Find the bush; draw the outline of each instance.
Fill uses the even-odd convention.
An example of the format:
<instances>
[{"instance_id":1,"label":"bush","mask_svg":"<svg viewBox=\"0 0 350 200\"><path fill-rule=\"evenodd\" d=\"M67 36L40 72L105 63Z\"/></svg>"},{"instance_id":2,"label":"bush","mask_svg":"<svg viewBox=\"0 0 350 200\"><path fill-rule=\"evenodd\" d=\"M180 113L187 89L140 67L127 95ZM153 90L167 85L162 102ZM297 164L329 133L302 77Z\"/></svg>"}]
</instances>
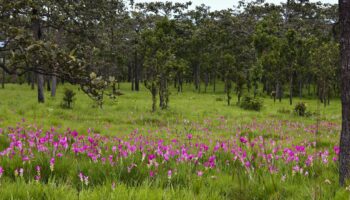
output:
<instances>
[{"instance_id":1,"label":"bush","mask_svg":"<svg viewBox=\"0 0 350 200\"><path fill-rule=\"evenodd\" d=\"M297 103L294 109L295 113L299 116L306 116L307 112L307 107L306 103L302 102L298 102L300 103Z\"/></svg>"},{"instance_id":2,"label":"bush","mask_svg":"<svg viewBox=\"0 0 350 200\"><path fill-rule=\"evenodd\" d=\"M224 99L220 97L218 97L217 96L216 101L224 101Z\"/></svg>"},{"instance_id":3,"label":"bush","mask_svg":"<svg viewBox=\"0 0 350 200\"><path fill-rule=\"evenodd\" d=\"M244 96L240 104L238 105L242 108L246 110L251 110L260 111L263 106L263 100L259 98L256 98L248 96Z\"/></svg>"},{"instance_id":4,"label":"bush","mask_svg":"<svg viewBox=\"0 0 350 200\"><path fill-rule=\"evenodd\" d=\"M69 89L66 88L64 92L64 95L63 100L61 106L64 108L68 108L68 109L72 108L73 103L75 99L76 98L74 98L76 94L75 93L73 90Z\"/></svg>"}]
</instances>

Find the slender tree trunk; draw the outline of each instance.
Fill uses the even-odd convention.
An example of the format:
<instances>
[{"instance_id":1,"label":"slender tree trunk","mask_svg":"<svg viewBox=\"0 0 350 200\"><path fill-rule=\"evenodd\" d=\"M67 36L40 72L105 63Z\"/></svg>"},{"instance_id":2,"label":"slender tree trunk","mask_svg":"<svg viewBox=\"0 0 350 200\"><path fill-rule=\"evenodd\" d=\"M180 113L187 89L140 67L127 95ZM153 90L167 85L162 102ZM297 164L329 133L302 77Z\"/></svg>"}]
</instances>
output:
<instances>
[{"instance_id":1,"label":"slender tree trunk","mask_svg":"<svg viewBox=\"0 0 350 200\"><path fill-rule=\"evenodd\" d=\"M289 87L290 91L289 97L290 95L289 99L290 101L290 105L294 104L293 103L292 99L293 101L293 75L291 72L290 77L290 81L289 85L290 83Z\"/></svg>"},{"instance_id":2,"label":"slender tree trunk","mask_svg":"<svg viewBox=\"0 0 350 200\"><path fill-rule=\"evenodd\" d=\"M35 82L36 74L33 72L31 72L31 89L34 90L35 88Z\"/></svg>"},{"instance_id":3,"label":"slender tree trunk","mask_svg":"<svg viewBox=\"0 0 350 200\"><path fill-rule=\"evenodd\" d=\"M328 94L326 86L326 81L324 81L323 86L323 97L324 107L328 106L327 105L327 92Z\"/></svg>"},{"instance_id":4,"label":"slender tree trunk","mask_svg":"<svg viewBox=\"0 0 350 200\"><path fill-rule=\"evenodd\" d=\"M200 92L200 65L198 64L196 65L195 78L195 87L198 92Z\"/></svg>"},{"instance_id":5,"label":"slender tree trunk","mask_svg":"<svg viewBox=\"0 0 350 200\"><path fill-rule=\"evenodd\" d=\"M41 26L40 21L38 14L38 12L34 7L32 11L33 17L33 21L32 25L33 31L33 36L35 40L41 40L42 36ZM40 103L44 103L44 75L40 74L37 74L38 94L38 102ZM44 63L39 63L42 64Z\"/></svg>"},{"instance_id":6,"label":"slender tree trunk","mask_svg":"<svg viewBox=\"0 0 350 200\"><path fill-rule=\"evenodd\" d=\"M342 113L342 128L340 140L340 152L339 179L340 185L344 186L345 182L349 180L350 176L350 0L339 0L339 18L341 33L340 41L341 63L341 91Z\"/></svg>"},{"instance_id":7,"label":"slender tree trunk","mask_svg":"<svg viewBox=\"0 0 350 200\"><path fill-rule=\"evenodd\" d=\"M51 85L50 80L51 76L49 76L46 78L47 82L47 91L51 91L51 86L50 83Z\"/></svg>"},{"instance_id":8,"label":"slender tree trunk","mask_svg":"<svg viewBox=\"0 0 350 200\"><path fill-rule=\"evenodd\" d=\"M44 75L40 74L37 75L38 83L37 82L38 86L38 102L40 103L44 103L45 99L44 98Z\"/></svg>"},{"instance_id":9,"label":"slender tree trunk","mask_svg":"<svg viewBox=\"0 0 350 200\"><path fill-rule=\"evenodd\" d=\"M303 85L301 80L299 80L299 98L302 99L302 97Z\"/></svg>"},{"instance_id":10,"label":"slender tree trunk","mask_svg":"<svg viewBox=\"0 0 350 200\"><path fill-rule=\"evenodd\" d=\"M55 97L56 93L57 81L57 77L56 76L52 76L52 82L51 93L51 97Z\"/></svg>"},{"instance_id":11,"label":"slender tree trunk","mask_svg":"<svg viewBox=\"0 0 350 200\"><path fill-rule=\"evenodd\" d=\"M183 82L181 74L179 74L178 77L178 85L177 83L178 92L182 92L182 88Z\"/></svg>"},{"instance_id":12,"label":"slender tree trunk","mask_svg":"<svg viewBox=\"0 0 350 200\"><path fill-rule=\"evenodd\" d=\"M5 86L5 71L3 68L2 73L2 87L4 90ZM3 63L5 66L5 56L3 59Z\"/></svg>"},{"instance_id":13,"label":"slender tree trunk","mask_svg":"<svg viewBox=\"0 0 350 200\"><path fill-rule=\"evenodd\" d=\"M27 82L28 86L32 85L31 84L31 75L28 71L26 74Z\"/></svg>"},{"instance_id":14,"label":"slender tree trunk","mask_svg":"<svg viewBox=\"0 0 350 200\"><path fill-rule=\"evenodd\" d=\"M215 94L216 90L216 74L214 71L213 80L213 91Z\"/></svg>"},{"instance_id":15,"label":"slender tree trunk","mask_svg":"<svg viewBox=\"0 0 350 200\"><path fill-rule=\"evenodd\" d=\"M135 91L139 91L139 70L138 61L138 57L137 50L135 50L135 54L134 67L135 67L134 70L135 88L134 86Z\"/></svg>"},{"instance_id":16,"label":"slender tree trunk","mask_svg":"<svg viewBox=\"0 0 350 200\"><path fill-rule=\"evenodd\" d=\"M155 112L156 110L156 106L157 96L156 98L157 94L157 89L155 84L153 82L151 86L152 100L152 112Z\"/></svg>"},{"instance_id":17,"label":"slender tree trunk","mask_svg":"<svg viewBox=\"0 0 350 200\"><path fill-rule=\"evenodd\" d=\"M231 95L231 91L232 85L231 80L230 80L226 78L225 83L225 90L227 97L227 102L228 106L230 106L231 98L232 98Z\"/></svg>"},{"instance_id":18,"label":"slender tree trunk","mask_svg":"<svg viewBox=\"0 0 350 200\"><path fill-rule=\"evenodd\" d=\"M282 99L281 88L279 80L277 83L276 90L276 95L279 100L280 103Z\"/></svg>"}]
</instances>

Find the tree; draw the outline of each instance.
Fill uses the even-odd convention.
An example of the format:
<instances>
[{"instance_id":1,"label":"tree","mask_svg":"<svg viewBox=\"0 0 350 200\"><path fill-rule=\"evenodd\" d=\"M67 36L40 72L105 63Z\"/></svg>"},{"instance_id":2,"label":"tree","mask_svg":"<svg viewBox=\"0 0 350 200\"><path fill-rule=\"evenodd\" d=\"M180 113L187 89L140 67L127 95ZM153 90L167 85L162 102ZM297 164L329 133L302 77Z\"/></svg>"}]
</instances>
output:
<instances>
[{"instance_id":1,"label":"tree","mask_svg":"<svg viewBox=\"0 0 350 200\"><path fill-rule=\"evenodd\" d=\"M319 47L312 50L311 58L313 67L313 72L315 76L316 82L318 86L318 94L321 101L326 106L329 101L331 94L332 87L333 83L336 79L337 65L339 64L338 60L339 56L338 45L334 42L323 42Z\"/></svg>"},{"instance_id":2,"label":"tree","mask_svg":"<svg viewBox=\"0 0 350 200\"><path fill-rule=\"evenodd\" d=\"M175 35L175 25L174 21L171 21L165 17L157 22L155 29L146 31L143 33L144 47L145 54L144 61L145 85L147 89L151 91L152 97L152 111L154 112L156 109L156 96L159 92L159 105L161 109L166 109L168 106L170 92L169 89L169 81L171 75L173 71L174 63L176 62L176 58L174 53Z\"/></svg>"},{"instance_id":3,"label":"tree","mask_svg":"<svg viewBox=\"0 0 350 200\"><path fill-rule=\"evenodd\" d=\"M285 40L283 40L282 50L281 54L283 59L283 63L287 72L289 79L289 95L290 105L292 105L293 101L293 84L294 80L293 79L294 77L297 59L297 51L296 46L298 38L296 31L294 29L290 29L286 32L285 36Z\"/></svg>"},{"instance_id":4,"label":"tree","mask_svg":"<svg viewBox=\"0 0 350 200\"><path fill-rule=\"evenodd\" d=\"M227 98L227 102L228 106L230 106L232 97L231 98L232 82L234 81L232 81L235 71L235 67L236 61L234 56L229 54L225 54L222 58L222 66L221 70L224 78L225 90Z\"/></svg>"},{"instance_id":5,"label":"tree","mask_svg":"<svg viewBox=\"0 0 350 200\"><path fill-rule=\"evenodd\" d=\"M339 163L340 161L339 170L339 181L342 186L349 180L350 176L350 0L339 0L339 20L341 33L340 38L341 69L341 91L342 113L342 129L340 139L340 154Z\"/></svg>"},{"instance_id":6,"label":"tree","mask_svg":"<svg viewBox=\"0 0 350 200\"><path fill-rule=\"evenodd\" d=\"M0 49L10 55L6 64L0 63L0 66L6 73L21 76L32 72L37 74L38 86L38 102L44 102L43 89L44 76L53 76L81 86L84 92L90 92L105 88L92 84L97 82L93 81L89 75L94 71L99 72L103 69L108 69L110 62L106 62L108 54L101 59L98 54L99 50L104 48L106 41L102 30L108 25L109 19L113 19L124 16L123 12L125 8L123 2L106 0L97 2L85 0L79 1L49 1L45 0L31 1L8 1L0 0L1 10L0 39L5 39L5 46ZM60 32L64 41L64 46L59 40L55 40L56 32ZM88 95L100 94L95 92Z\"/></svg>"}]
</instances>

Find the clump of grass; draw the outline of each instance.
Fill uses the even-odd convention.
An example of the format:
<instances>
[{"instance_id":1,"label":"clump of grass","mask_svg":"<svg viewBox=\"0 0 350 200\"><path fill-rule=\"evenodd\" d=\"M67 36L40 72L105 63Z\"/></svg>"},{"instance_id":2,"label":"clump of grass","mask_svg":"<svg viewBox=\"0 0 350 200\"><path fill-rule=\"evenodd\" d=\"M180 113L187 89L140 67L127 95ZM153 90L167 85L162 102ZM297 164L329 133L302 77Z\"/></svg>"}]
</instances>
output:
<instances>
[{"instance_id":1,"label":"clump of grass","mask_svg":"<svg viewBox=\"0 0 350 200\"><path fill-rule=\"evenodd\" d=\"M71 89L66 88L64 92L64 95L61 105L62 108L71 109L75 100L76 93Z\"/></svg>"},{"instance_id":2,"label":"clump of grass","mask_svg":"<svg viewBox=\"0 0 350 200\"><path fill-rule=\"evenodd\" d=\"M276 111L279 113L284 114L291 114L291 110L288 109L284 107L280 108Z\"/></svg>"},{"instance_id":3,"label":"clump of grass","mask_svg":"<svg viewBox=\"0 0 350 200\"><path fill-rule=\"evenodd\" d=\"M238 105L242 108L246 110L251 110L260 111L263 106L263 100L257 97L244 96L240 104Z\"/></svg>"},{"instance_id":4,"label":"clump of grass","mask_svg":"<svg viewBox=\"0 0 350 200\"><path fill-rule=\"evenodd\" d=\"M305 116L307 112L307 107L306 103L302 102L300 102L296 104L294 108L295 113L299 116Z\"/></svg>"}]
</instances>

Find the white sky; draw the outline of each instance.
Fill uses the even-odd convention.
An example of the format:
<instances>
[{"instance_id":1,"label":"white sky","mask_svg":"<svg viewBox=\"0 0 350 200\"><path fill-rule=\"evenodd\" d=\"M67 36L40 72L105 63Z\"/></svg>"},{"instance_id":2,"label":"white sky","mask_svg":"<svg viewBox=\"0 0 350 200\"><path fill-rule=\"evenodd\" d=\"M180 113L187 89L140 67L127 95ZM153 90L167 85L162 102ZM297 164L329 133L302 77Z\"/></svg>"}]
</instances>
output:
<instances>
[{"instance_id":1,"label":"white sky","mask_svg":"<svg viewBox=\"0 0 350 200\"><path fill-rule=\"evenodd\" d=\"M210 6L212 11L215 10L219 10L233 7L233 5L238 5L238 1L240 0L191 0L192 2L192 7L196 6L197 5L206 4L204 5ZM144 2L161 1L166 2L164 1L182 2L186 2L190 0L135 0L135 3ZM338 0L310 0L311 2L315 2L320 1L323 3L329 3L333 4L338 3ZM286 2L288 0L265 0L265 2L278 4L278 3L282 2Z\"/></svg>"}]
</instances>

